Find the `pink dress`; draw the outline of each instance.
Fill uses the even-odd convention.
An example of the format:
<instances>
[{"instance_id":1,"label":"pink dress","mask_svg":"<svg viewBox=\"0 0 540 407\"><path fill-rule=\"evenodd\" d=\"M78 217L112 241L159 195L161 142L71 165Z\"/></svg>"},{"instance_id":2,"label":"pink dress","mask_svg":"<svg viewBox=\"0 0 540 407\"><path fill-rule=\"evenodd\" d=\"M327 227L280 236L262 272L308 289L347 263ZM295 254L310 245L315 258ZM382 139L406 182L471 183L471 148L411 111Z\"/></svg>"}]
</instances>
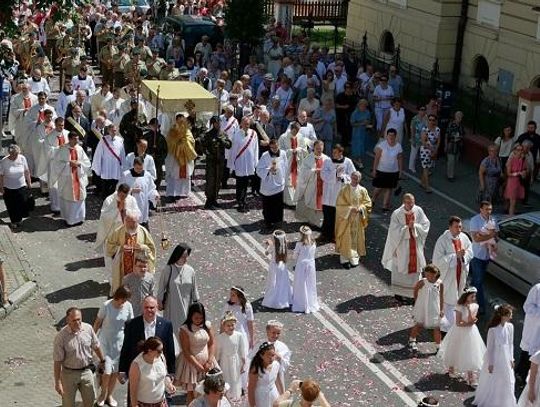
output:
<instances>
[{"instance_id":1,"label":"pink dress","mask_svg":"<svg viewBox=\"0 0 540 407\"><path fill-rule=\"evenodd\" d=\"M185 331L187 333L189 338L190 352L196 358L199 363L204 364L208 359L208 343L210 339L210 335L203 327L199 327L192 325L193 332L190 331L186 325L182 325L180 329ZM200 373L184 356L182 351L178 357L176 371L177 375L176 380L176 385L182 385L186 390L190 391L194 390L196 383L204 379L204 373ZM214 359L213 363L214 367L218 367ZM210 330L210 325L207 321L207 326Z\"/></svg>"},{"instance_id":2,"label":"pink dress","mask_svg":"<svg viewBox=\"0 0 540 407\"><path fill-rule=\"evenodd\" d=\"M520 176L509 176L507 182L504 195L505 199L523 199L525 192L524 188L520 181ZM509 167L510 173L520 172L527 168L524 158L519 158L512 156L507 163L507 167Z\"/></svg>"}]
</instances>

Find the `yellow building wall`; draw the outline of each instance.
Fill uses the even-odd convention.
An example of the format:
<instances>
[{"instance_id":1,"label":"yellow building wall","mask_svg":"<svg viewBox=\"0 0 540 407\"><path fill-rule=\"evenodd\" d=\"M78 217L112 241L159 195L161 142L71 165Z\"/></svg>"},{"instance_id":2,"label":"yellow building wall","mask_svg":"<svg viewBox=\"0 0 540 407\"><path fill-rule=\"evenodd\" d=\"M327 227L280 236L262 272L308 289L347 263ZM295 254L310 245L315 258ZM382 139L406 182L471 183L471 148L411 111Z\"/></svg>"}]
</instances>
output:
<instances>
[{"instance_id":1,"label":"yellow building wall","mask_svg":"<svg viewBox=\"0 0 540 407\"><path fill-rule=\"evenodd\" d=\"M348 22L346 32L346 39L360 44L366 30L369 48L379 50L381 37L385 30L392 33L396 46L400 44L402 60L426 70L430 71L436 58L439 58L439 67L442 77L448 78L452 71L457 31L462 0L408 0L406 9L391 4L390 0L351 0L349 4ZM540 0L505 0L502 5L499 30L477 22L478 0L470 0L462 59L462 69L461 86L470 86L474 84L473 76L476 56L481 55L485 57L490 67L489 86L496 87L500 68L512 72L514 76L512 89L514 93L522 88L530 86L531 82L540 75L540 41L536 39L539 12L532 11L532 7L540 5Z\"/></svg>"}]
</instances>

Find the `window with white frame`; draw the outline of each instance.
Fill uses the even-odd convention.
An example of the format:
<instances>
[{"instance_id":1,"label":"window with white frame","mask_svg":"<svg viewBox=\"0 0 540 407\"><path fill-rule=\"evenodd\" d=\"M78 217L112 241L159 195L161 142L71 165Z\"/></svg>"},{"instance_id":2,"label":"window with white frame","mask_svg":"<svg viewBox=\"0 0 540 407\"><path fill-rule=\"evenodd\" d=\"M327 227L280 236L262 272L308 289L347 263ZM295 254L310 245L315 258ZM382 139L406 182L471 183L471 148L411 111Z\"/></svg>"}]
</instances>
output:
<instances>
[{"instance_id":1,"label":"window with white frame","mask_svg":"<svg viewBox=\"0 0 540 407\"><path fill-rule=\"evenodd\" d=\"M502 3L500 0L479 0L478 3L477 18L477 22L483 24L496 28L499 28L500 24L500 20Z\"/></svg>"},{"instance_id":2,"label":"window with white frame","mask_svg":"<svg viewBox=\"0 0 540 407\"><path fill-rule=\"evenodd\" d=\"M409 0L388 0L388 3L392 5L395 5L402 8L407 8L407 1Z\"/></svg>"}]
</instances>

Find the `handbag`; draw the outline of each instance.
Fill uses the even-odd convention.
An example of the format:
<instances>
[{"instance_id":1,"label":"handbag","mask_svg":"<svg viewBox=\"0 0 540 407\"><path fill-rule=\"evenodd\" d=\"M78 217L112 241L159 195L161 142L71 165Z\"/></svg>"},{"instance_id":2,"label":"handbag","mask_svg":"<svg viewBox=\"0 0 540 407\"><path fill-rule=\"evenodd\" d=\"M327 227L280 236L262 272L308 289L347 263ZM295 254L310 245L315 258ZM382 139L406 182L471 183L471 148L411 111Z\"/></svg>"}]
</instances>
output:
<instances>
[{"instance_id":1,"label":"handbag","mask_svg":"<svg viewBox=\"0 0 540 407\"><path fill-rule=\"evenodd\" d=\"M172 274L172 265L169 265L170 269L170 271L168 279L167 284L165 287L165 288L162 301L162 305L163 309L165 309L166 303L168 296L169 287Z\"/></svg>"},{"instance_id":2,"label":"handbag","mask_svg":"<svg viewBox=\"0 0 540 407\"><path fill-rule=\"evenodd\" d=\"M35 198L34 198L30 189L26 188L25 193L25 203L28 211L33 211L35 208Z\"/></svg>"}]
</instances>

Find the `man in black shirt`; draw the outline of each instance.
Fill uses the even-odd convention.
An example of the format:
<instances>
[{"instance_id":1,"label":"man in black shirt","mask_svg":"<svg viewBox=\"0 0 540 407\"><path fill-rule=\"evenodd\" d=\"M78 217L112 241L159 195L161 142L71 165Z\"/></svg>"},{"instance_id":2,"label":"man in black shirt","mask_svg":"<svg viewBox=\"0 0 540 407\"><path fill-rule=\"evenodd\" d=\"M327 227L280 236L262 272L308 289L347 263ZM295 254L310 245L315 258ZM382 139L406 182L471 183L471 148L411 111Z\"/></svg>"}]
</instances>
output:
<instances>
[{"instance_id":1,"label":"man in black shirt","mask_svg":"<svg viewBox=\"0 0 540 407\"><path fill-rule=\"evenodd\" d=\"M520 144L524 141L527 140L531 141L533 145L530 150L533 156L535 162L533 176L533 182L537 179L540 167L539 161L540 147L540 134L536 133L537 127L537 123L532 120L528 122L527 131L519 136L516 142Z\"/></svg>"},{"instance_id":2,"label":"man in black shirt","mask_svg":"<svg viewBox=\"0 0 540 407\"><path fill-rule=\"evenodd\" d=\"M358 102L358 98L354 91L352 82L347 82L344 87L344 91L336 96L335 103L336 108L337 130L341 137L341 143L343 147L347 147L350 145L351 137L351 130L350 117Z\"/></svg>"}]
</instances>

